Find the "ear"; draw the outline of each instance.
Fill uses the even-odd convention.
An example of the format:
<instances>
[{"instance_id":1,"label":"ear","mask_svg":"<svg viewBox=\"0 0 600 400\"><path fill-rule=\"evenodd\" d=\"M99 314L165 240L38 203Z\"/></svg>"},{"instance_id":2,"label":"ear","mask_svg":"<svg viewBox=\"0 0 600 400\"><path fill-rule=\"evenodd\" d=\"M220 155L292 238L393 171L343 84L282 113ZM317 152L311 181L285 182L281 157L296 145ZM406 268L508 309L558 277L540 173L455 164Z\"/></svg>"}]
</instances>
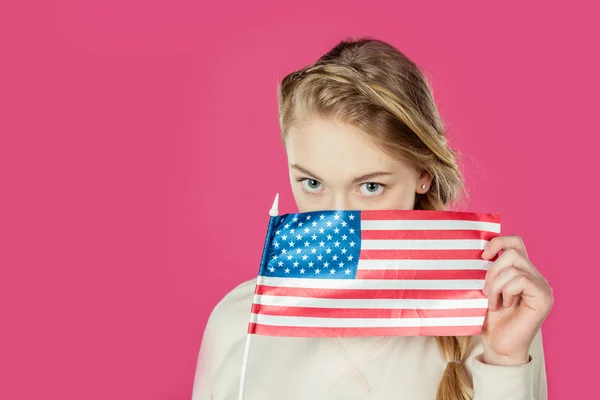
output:
<instances>
[{"instance_id":1,"label":"ear","mask_svg":"<svg viewBox=\"0 0 600 400\"><path fill-rule=\"evenodd\" d=\"M420 194L424 194L426 193L430 190L433 177L432 175L426 172L422 172L417 182L416 193Z\"/></svg>"}]
</instances>

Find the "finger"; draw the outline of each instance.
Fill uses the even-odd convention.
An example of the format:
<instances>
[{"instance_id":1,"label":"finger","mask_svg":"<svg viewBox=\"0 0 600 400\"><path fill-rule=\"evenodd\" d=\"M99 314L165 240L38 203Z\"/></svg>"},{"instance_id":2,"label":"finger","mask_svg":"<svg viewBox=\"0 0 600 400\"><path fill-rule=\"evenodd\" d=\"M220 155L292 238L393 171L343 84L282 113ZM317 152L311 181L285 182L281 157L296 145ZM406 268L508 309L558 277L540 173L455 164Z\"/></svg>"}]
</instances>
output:
<instances>
[{"instance_id":1,"label":"finger","mask_svg":"<svg viewBox=\"0 0 600 400\"><path fill-rule=\"evenodd\" d=\"M522 253L526 257L528 257L527 251L523 241L521 237L513 235L514 236L498 236L491 239L487 244L482 254L482 257L487 260L489 260L497 256L500 251L505 251L512 248Z\"/></svg>"},{"instance_id":2,"label":"finger","mask_svg":"<svg viewBox=\"0 0 600 400\"><path fill-rule=\"evenodd\" d=\"M499 276L506 268L513 267L519 268L530 273L536 273L535 269L525 257L515 249L508 249L501 255L497 259L488 270L485 280L484 287L485 288Z\"/></svg>"},{"instance_id":3,"label":"finger","mask_svg":"<svg viewBox=\"0 0 600 400\"><path fill-rule=\"evenodd\" d=\"M504 301L504 307L510 307L515 299L519 299L526 296L535 296L537 287L534 280L526 273L517 274L517 275L503 286L502 290L502 294Z\"/></svg>"},{"instance_id":4,"label":"finger","mask_svg":"<svg viewBox=\"0 0 600 400\"><path fill-rule=\"evenodd\" d=\"M507 284L519 276L526 275L526 271L513 266L509 266L502 271L493 281L490 281L486 295L488 296L489 302L489 307L491 310L495 310L499 308L502 299L504 305L509 304L512 304L512 298L508 304L507 302L508 299L504 297L504 290Z\"/></svg>"}]
</instances>

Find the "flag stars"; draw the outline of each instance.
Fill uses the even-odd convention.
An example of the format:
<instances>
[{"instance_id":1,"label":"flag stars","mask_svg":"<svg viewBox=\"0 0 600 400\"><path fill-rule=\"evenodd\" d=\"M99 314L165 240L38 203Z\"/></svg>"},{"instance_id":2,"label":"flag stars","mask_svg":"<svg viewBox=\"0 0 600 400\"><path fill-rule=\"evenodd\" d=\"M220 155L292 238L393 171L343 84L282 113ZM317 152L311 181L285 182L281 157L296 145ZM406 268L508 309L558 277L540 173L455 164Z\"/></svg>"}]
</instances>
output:
<instances>
[{"instance_id":1,"label":"flag stars","mask_svg":"<svg viewBox=\"0 0 600 400\"><path fill-rule=\"evenodd\" d=\"M349 217L350 220L354 220L354 215L352 214L350 214Z\"/></svg>"},{"instance_id":2,"label":"flag stars","mask_svg":"<svg viewBox=\"0 0 600 400\"><path fill-rule=\"evenodd\" d=\"M324 247L325 244L322 240L319 244L320 247Z\"/></svg>"},{"instance_id":3,"label":"flag stars","mask_svg":"<svg viewBox=\"0 0 600 400\"><path fill-rule=\"evenodd\" d=\"M327 254L330 254L331 253L331 249L329 248L327 248L326 251Z\"/></svg>"},{"instance_id":4,"label":"flag stars","mask_svg":"<svg viewBox=\"0 0 600 400\"><path fill-rule=\"evenodd\" d=\"M335 255L332 257L333 261L337 261L338 257L339 256Z\"/></svg>"},{"instance_id":5,"label":"flag stars","mask_svg":"<svg viewBox=\"0 0 600 400\"><path fill-rule=\"evenodd\" d=\"M324 220L325 217L322 213L320 216L320 220Z\"/></svg>"},{"instance_id":6,"label":"flag stars","mask_svg":"<svg viewBox=\"0 0 600 400\"><path fill-rule=\"evenodd\" d=\"M321 261L323 257L322 255L318 255L317 258L318 261Z\"/></svg>"},{"instance_id":7,"label":"flag stars","mask_svg":"<svg viewBox=\"0 0 600 400\"><path fill-rule=\"evenodd\" d=\"M325 228L319 228L319 233L323 234L325 230L323 229Z\"/></svg>"},{"instance_id":8,"label":"flag stars","mask_svg":"<svg viewBox=\"0 0 600 400\"><path fill-rule=\"evenodd\" d=\"M304 231L304 233L309 233L310 231L310 229L309 228L305 228Z\"/></svg>"},{"instance_id":9,"label":"flag stars","mask_svg":"<svg viewBox=\"0 0 600 400\"><path fill-rule=\"evenodd\" d=\"M345 235L343 235L342 238L342 240L347 240L347 236Z\"/></svg>"},{"instance_id":10,"label":"flag stars","mask_svg":"<svg viewBox=\"0 0 600 400\"><path fill-rule=\"evenodd\" d=\"M342 248L341 251L342 254L344 254L348 251L344 248Z\"/></svg>"},{"instance_id":11,"label":"flag stars","mask_svg":"<svg viewBox=\"0 0 600 400\"><path fill-rule=\"evenodd\" d=\"M337 241L334 243L335 247L339 247L340 243L340 242Z\"/></svg>"},{"instance_id":12,"label":"flag stars","mask_svg":"<svg viewBox=\"0 0 600 400\"><path fill-rule=\"evenodd\" d=\"M350 234L354 234L354 230L355 232L354 228L350 228L349 230Z\"/></svg>"},{"instance_id":13,"label":"flag stars","mask_svg":"<svg viewBox=\"0 0 600 400\"><path fill-rule=\"evenodd\" d=\"M277 260L278 258L277 254L276 256L275 254L272 258L272 260Z\"/></svg>"},{"instance_id":14,"label":"flag stars","mask_svg":"<svg viewBox=\"0 0 600 400\"><path fill-rule=\"evenodd\" d=\"M286 268L285 271L286 274L289 274L290 273L290 269L288 268Z\"/></svg>"},{"instance_id":15,"label":"flag stars","mask_svg":"<svg viewBox=\"0 0 600 400\"><path fill-rule=\"evenodd\" d=\"M311 244L307 241L303 244L305 244L305 247L307 247Z\"/></svg>"},{"instance_id":16,"label":"flag stars","mask_svg":"<svg viewBox=\"0 0 600 400\"><path fill-rule=\"evenodd\" d=\"M284 261L279 261L278 266L281 267L282 267L284 263L282 262Z\"/></svg>"},{"instance_id":17,"label":"flag stars","mask_svg":"<svg viewBox=\"0 0 600 400\"><path fill-rule=\"evenodd\" d=\"M290 225L291 224L286 224L284 227L285 229L289 229Z\"/></svg>"},{"instance_id":18,"label":"flag stars","mask_svg":"<svg viewBox=\"0 0 600 400\"><path fill-rule=\"evenodd\" d=\"M286 254L287 252L287 248L286 250L285 248L281 250L282 254Z\"/></svg>"},{"instance_id":19,"label":"flag stars","mask_svg":"<svg viewBox=\"0 0 600 400\"><path fill-rule=\"evenodd\" d=\"M313 262L309 262L308 265L311 269L312 268L314 264Z\"/></svg>"},{"instance_id":20,"label":"flag stars","mask_svg":"<svg viewBox=\"0 0 600 400\"><path fill-rule=\"evenodd\" d=\"M278 242L274 242L274 247L277 248L279 247L279 243Z\"/></svg>"},{"instance_id":21,"label":"flag stars","mask_svg":"<svg viewBox=\"0 0 600 400\"><path fill-rule=\"evenodd\" d=\"M353 247L354 247L355 243L353 240L351 243L350 241L350 246Z\"/></svg>"},{"instance_id":22,"label":"flag stars","mask_svg":"<svg viewBox=\"0 0 600 400\"><path fill-rule=\"evenodd\" d=\"M339 233L339 229L337 228L335 228L334 231L337 235Z\"/></svg>"},{"instance_id":23,"label":"flag stars","mask_svg":"<svg viewBox=\"0 0 600 400\"><path fill-rule=\"evenodd\" d=\"M317 222L315 221L313 221L312 224L313 227L316 227L317 226Z\"/></svg>"},{"instance_id":24,"label":"flag stars","mask_svg":"<svg viewBox=\"0 0 600 400\"><path fill-rule=\"evenodd\" d=\"M345 272L346 275L350 275L351 274L351 270L350 269L346 269Z\"/></svg>"},{"instance_id":25,"label":"flag stars","mask_svg":"<svg viewBox=\"0 0 600 400\"><path fill-rule=\"evenodd\" d=\"M293 256L292 258L292 255L290 255L286 258L289 260L292 260Z\"/></svg>"},{"instance_id":26,"label":"flag stars","mask_svg":"<svg viewBox=\"0 0 600 400\"><path fill-rule=\"evenodd\" d=\"M294 268L295 267L298 267L299 263L297 261L293 263Z\"/></svg>"},{"instance_id":27,"label":"flag stars","mask_svg":"<svg viewBox=\"0 0 600 400\"><path fill-rule=\"evenodd\" d=\"M287 235L283 235L282 238L283 241L286 241L287 239Z\"/></svg>"},{"instance_id":28,"label":"flag stars","mask_svg":"<svg viewBox=\"0 0 600 400\"><path fill-rule=\"evenodd\" d=\"M328 235L327 238L328 240L332 240L332 236L330 235Z\"/></svg>"},{"instance_id":29,"label":"flag stars","mask_svg":"<svg viewBox=\"0 0 600 400\"><path fill-rule=\"evenodd\" d=\"M297 254L300 254L302 251L302 249L298 248L296 251Z\"/></svg>"},{"instance_id":30,"label":"flag stars","mask_svg":"<svg viewBox=\"0 0 600 400\"><path fill-rule=\"evenodd\" d=\"M313 239L311 240L316 240L317 238L317 237L314 233L311 238Z\"/></svg>"},{"instance_id":31,"label":"flag stars","mask_svg":"<svg viewBox=\"0 0 600 400\"><path fill-rule=\"evenodd\" d=\"M339 265L340 269L341 267L342 269L345 264L342 262L340 262Z\"/></svg>"},{"instance_id":32,"label":"flag stars","mask_svg":"<svg viewBox=\"0 0 600 400\"><path fill-rule=\"evenodd\" d=\"M311 251L312 254L316 254L317 250L314 248L312 248Z\"/></svg>"},{"instance_id":33,"label":"flag stars","mask_svg":"<svg viewBox=\"0 0 600 400\"><path fill-rule=\"evenodd\" d=\"M335 273L335 269L331 269L330 272L331 275L334 275Z\"/></svg>"},{"instance_id":34,"label":"flag stars","mask_svg":"<svg viewBox=\"0 0 600 400\"><path fill-rule=\"evenodd\" d=\"M335 220L339 220L339 218L340 218L338 214L335 214L334 217Z\"/></svg>"},{"instance_id":35,"label":"flag stars","mask_svg":"<svg viewBox=\"0 0 600 400\"><path fill-rule=\"evenodd\" d=\"M271 267L269 267L269 271L273 273L274 271L275 273L275 268Z\"/></svg>"},{"instance_id":36,"label":"flag stars","mask_svg":"<svg viewBox=\"0 0 600 400\"><path fill-rule=\"evenodd\" d=\"M300 269L300 273L303 274L305 273L305 270L304 269Z\"/></svg>"},{"instance_id":37,"label":"flag stars","mask_svg":"<svg viewBox=\"0 0 600 400\"><path fill-rule=\"evenodd\" d=\"M346 227L347 225L348 224L344 221L341 223L342 227Z\"/></svg>"},{"instance_id":38,"label":"flag stars","mask_svg":"<svg viewBox=\"0 0 600 400\"><path fill-rule=\"evenodd\" d=\"M302 227L303 226L303 222L299 222L298 225L298 227Z\"/></svg>"},{"instance_id":39,"label":"flag stars","mask_svg":"<svg viewBox=\"0 0 600 400\"><path fill-rule=\"evenodd\" d=\"M293 219L293 222L297 222L298 220L297 216L296 218L295 216Z\"/></svg>"},{"instance_id":40,"label":"flag stars","mask_svg":"<svg viewBox=\"0 0 600 400\"><path fill-rule=\"evenodd\" d=\"M302 260L306 261L308 258L308 254L307 256L306 254L302 256Z\"/></svg>"},{"instance_id":41,"label":"flag stars","mask_svg":"<svg viewBox=\"0 0 600 400\"><path fill-rule=\"evenodd\" d=\"M295 244L292 240L290 243L289 241L289 246L292 247L294 247Z\"/></svg>"},{"instance_id":42,"label":"flag stars","mask_svg":"<svg viewBox=\"0 0 600 400\"><path fill-rule=\"evenodd\" d=\"M329 264L330 263L326 262L323 264L326 269L329 265Z\"/></svg>"},{"instance_id":43,"label":"flag stars","mask_svg":"<svg viewBox=\"0 0 600 400\"><path fill-rule=\"evenodd\" d=\"M293 234L295 233L295 229L290 229L290 233Z\"/></svg>"},{"instance_id":44,"label":"flag stars","mask_svg":"<svg viewBox=\"0 0 600 400\"><path fill-rule=\"evenodd\" d=\"M316 275L320 274L320 269L316 269L315 272Z\"/></svg>"},{"instance_id":45,"label":"flag stars","mask_svg":"<svg viewBox=\"0 0 600 400\"><path fill-rule=\"evenodd\" d=\"M306 220L307 221L309 221L311 219L311 215L307 215Z\"/></svg>"},{"instance_id":46,"label":"flag stars","mask_svg":"<svg viewBox=\"0 0 600 400\"><path fill-rule=\"evenodd\" d=\"M348 257L348 261L352 261L354 257L351 255L349 256Z\"/></svg>"},{"instance_id":47,"label":"flag stars","mask_svg":"<svg viewBox=\"0 0 600 400\"><path fill-rule=\"evenodd\" d=\"M326 223L328 227L331 227L332 226L332 222L331 221L327 221Z\"/></svg>"}]
</instances>

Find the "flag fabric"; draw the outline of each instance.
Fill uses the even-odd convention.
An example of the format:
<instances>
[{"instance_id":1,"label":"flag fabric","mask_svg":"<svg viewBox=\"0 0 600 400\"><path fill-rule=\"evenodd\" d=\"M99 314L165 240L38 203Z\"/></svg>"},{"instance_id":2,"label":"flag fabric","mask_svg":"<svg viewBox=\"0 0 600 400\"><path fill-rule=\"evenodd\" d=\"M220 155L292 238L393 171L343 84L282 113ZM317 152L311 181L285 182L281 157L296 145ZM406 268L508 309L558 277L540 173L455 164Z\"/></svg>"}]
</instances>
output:
<instances>
[{"instance_id":1,"label":"flag fabric","mask_svg":"<svg viewBox=\"0 0 600 400\"><path fill-rule=\"evenodd\" d=\"M500 220L497 215L449 211L399 210L338 211L334 210L293 214L271 217L255 291L248 330L249 334L283 336L315 337L372 336L426 336L475 335L480 333L489 302L482 291L486 273L492 262L480 258L486 243L500 233Z\"/></svg>"}]
</instances>

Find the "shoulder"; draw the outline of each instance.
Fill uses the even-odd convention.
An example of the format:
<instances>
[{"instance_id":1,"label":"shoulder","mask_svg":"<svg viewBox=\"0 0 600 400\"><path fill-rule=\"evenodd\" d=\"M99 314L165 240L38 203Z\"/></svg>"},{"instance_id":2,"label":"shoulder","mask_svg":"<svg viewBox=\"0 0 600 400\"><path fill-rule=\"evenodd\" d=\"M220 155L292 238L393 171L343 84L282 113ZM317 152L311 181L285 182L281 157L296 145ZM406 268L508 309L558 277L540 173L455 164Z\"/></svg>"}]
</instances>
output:
<instances>
[{"instance_id":1,"label":"shoulder","mask_svg":"<svg viewBox=\"0 0 600 400\"><path fill-rule=\"evenodd\" d=\"M256 285L256 277L240 284L228 292L213 308L206 324L200 347L194 382L193 400L207 398L215 383L214 379L222 371L229 370L232 364L237 366L241 365L251 311L253 297Z\"/></svg>"},{"instance_id":2,"label":"shoulder","mask_svg":"<svg viewBox=\"0 0 600 400\"><path fill-rule=\"evenodd\" d=\"M251 279L240 284L227 293L217 304L213 309L210 315L206 325L203 341L207 340L213 350L215 359L225 355L231 346L241 341L245 341L250 317L253 297L256 285L256 279Z\"/></svg>"}]
</instances>

